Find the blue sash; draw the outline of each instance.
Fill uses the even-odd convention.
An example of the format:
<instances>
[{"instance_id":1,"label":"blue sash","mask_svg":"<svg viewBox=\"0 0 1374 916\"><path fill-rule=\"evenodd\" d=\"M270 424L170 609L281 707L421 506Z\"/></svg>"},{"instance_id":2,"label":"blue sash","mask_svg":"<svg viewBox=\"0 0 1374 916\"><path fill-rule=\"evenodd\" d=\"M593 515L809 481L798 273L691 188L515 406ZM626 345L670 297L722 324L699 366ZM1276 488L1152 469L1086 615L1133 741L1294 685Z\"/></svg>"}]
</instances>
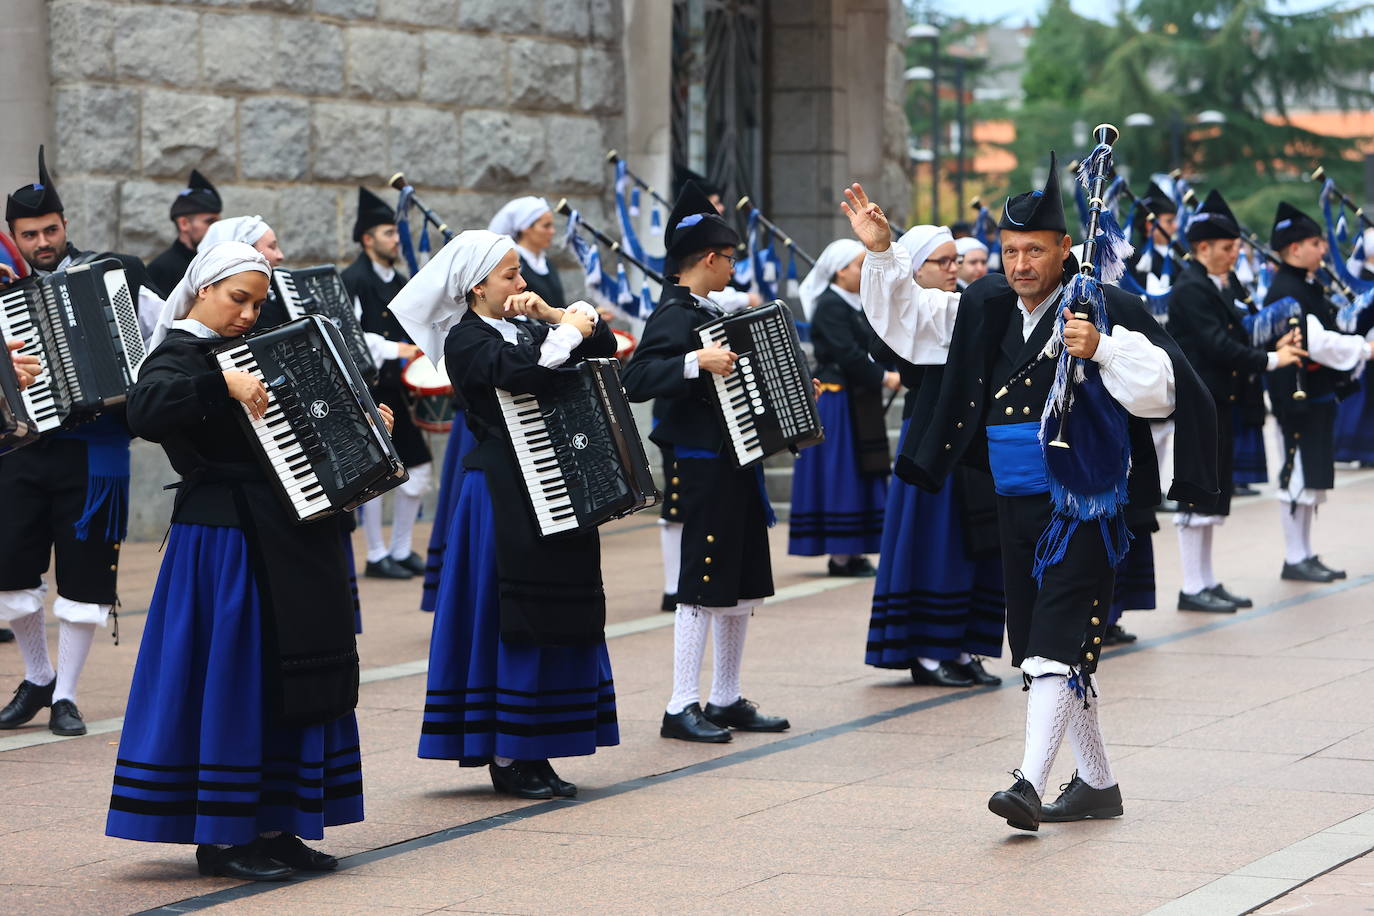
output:
<instances>
[{"instance_id":1,"label":"blue sash","mask_svg":"<svg viewBox=\"0 0 1374 916\"><path fill-rule=\"evenodd\" d=\"M989 451L989 459L996 492L1004 496L1027 496L1047 493L1050 488L1043 450L1039 437L1041 424L1039 420L1013 424L986 426Z\"/></svg>"}]
</instances>

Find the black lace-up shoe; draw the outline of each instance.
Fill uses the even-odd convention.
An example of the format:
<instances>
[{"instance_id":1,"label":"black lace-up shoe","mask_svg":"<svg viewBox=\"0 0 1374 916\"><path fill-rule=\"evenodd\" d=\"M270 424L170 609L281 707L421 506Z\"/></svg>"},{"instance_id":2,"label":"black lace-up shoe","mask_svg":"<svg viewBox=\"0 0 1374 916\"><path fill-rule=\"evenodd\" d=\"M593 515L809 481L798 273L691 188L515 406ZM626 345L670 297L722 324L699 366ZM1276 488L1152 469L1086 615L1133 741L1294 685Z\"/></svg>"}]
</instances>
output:
<instances>
[{"instance_id":1,"label":"black lace-up shoe","mask_svg":"<svg viewBox=\"0 0 1374 916\"><path fill-rule=\"evenodd\" d=\"M974 686L974 680L951 662L941 661L935 669L928 670L918 662L911 667L911 677L913 682L918 685L944 687L955 687L964 688Z\"/></svg>"},{"instance_id":2,"label":"black lace-up shoe","mask_svg":"<svg viewBox=\"0 0 1374 916\"><path fill-rule=\"evenodd\" d=\"M1296 563L1284 563L1280 577L1285 580L1323 583L1332 582L1335 578L1331 571L1313 562L1313 558L1308 558Z\"/></svg>"},{"instance_id":3,"label":"black lace-up shoe","mask_svg":"<svg viewBox=\"0 0 1374 916\"><path fill-rule=\"evenodd\" d=\"M503 767L493 763L488 767L494 790L498 793L526 799L548 799L553 797L553 789L530 761L516 761Z\"/></svg>"},{"instance_id":4,"label":"black lace-up shoe","mask_svg":"<svg viewBox=\"0 0 1374 916\"><path fill-rule=\"evenodd\" d=\"M531 765L550 787L556 797L571 798L576 797L578 789L576 785L563 779L555 772L548 759L533 761Z\"/></svg>"},{"instance_id":5,"label":"black lace-up shoe","mask_svg":"<svg viewBox=\"0 0 1374 916\"><path fill-rule=\"evenodd\" d=\"M1208 590L1211 594L1235 605L1239 608L1251 608L1255 605L1253 601L1250 597L1239 596L1229 592L1222 584L1219 583Z\"/></svg>"},{"instance_id":6,"label":"black lace-up shoe","mask_svg":"<svg viewBox=\"0 0 1374 916\"><path fill-rule=\"evenodd\" d=\"M265 855L256 843L223 848L206 844L198 845L196 852L199 873L204 876L218 876L254 881L285 881L295 873L293 868Z\"/></svg>"},{"instance_id":7,"label":"black lace-up shoe","mask_svg":"<svg viewBox=\"0 0 1374 916\"><path fill-rule=\"evenodd\" d=\"M1067 822L1088 819L1116 818L1123 815L1123 807L1119 784L1103 789L1093 789L1075 773L1070 782L1060 787L1062 792L1056 800L1043 806L1040 818L1041 822Z\"/></svg>"},{"instance_id":8,"label":"black lace-up shoe","mask_svg":"<svg viewBox=\"0 0 1374 916\"><path fill-rule=\"evenodd\" d=\"M1334 569L1327 566L1322 562L1318 556L1314 555L1307 560L1314 568L1326 573L1333 579L1347 579L1347 571Z\"/></svg>"},{"instance_id":9,"label":"black lace-up shoe","mask_svg":"<svg viewBox=\"0 0 1374 916\"><path fill-rule=\"evenodd\" d=\"M1018 769L1011 772L1017 779L1009 789L1000 791L992 795L987 805L990 811L1006 820L1009 825L1018 829L1030 831L1038 831L1041 820L1042 807L1040 798L1034 787Z\"/></svg>"},{"instance_id":10,"label":"black lace-up shoe","mask_svg":"<svg viewBox=\"0 0 1374 916\"><path fill-rule=\"evenodd\" d=\"M1103 640L1104 646L1120 645L1133 643L1138 640L1138 635L1126 631L1119 623L1109 625L1104 635Z\"/></svg>"},{"instance_id":11,"label":"black lace-up shoe","mask_svg":"<svg viewBox=\"0 0 1374 916\"><path fill-rule=\"evenodd\" d=\"M276 837L258 839L259 850L269 858L301 871L330 871L336 869L339 863L336 857L308 847L299 837L286 833L279 833Z\"/></svg>"},{"instance_id":12,"label":"black lace-up shoe","mask_svg":"<svg viewBox=\"0 0 1374 916\"><path fill-rule=\"evenodd\" d=\"M785 717L764 715L758 712L757 704L742 697L728 706L717 706L708 702L703 713L706 719L716 726L744 731L763 732L781 732L790 728L790 723Z\"/></svg>"},{"instance_id":13,"label":"black lace-up shoe","mask_svg":"<svg viewBox=\"0 0 1374 916\"><path fill-rule=\"evenodd\" d=\"M677 714L664 713L660 731L661 737L697 742L712 743L729 743L733 738L728 728L720 727L707 719L698 703L692 703Z\"/></svg>"},{"instance_id":14,"label":"black lace-up shoe","mask_svg":"<svg viewBox=\"0 0 1374 916\"><path fill-rule=\"evenodd\" d=\"M425 560L416 553L412 551L408 557L398 560L393 557L392 561L398 566L417 576L421 576L425 574L426 568Z\"/></svg>"},{"instance_id":15,"label":"black lace-up shoe","mask_svg":"<svg viewBox=\"0 0 1374 916\"><path fill-rule=\"evenodd\" d=\"M51 709L49 727L53 734L61 736L79 736L87 733L87 728L81 715L74 702L68 699L64 699L53 702Z\"/></svg>"},{"instance_id":16,"label":"black lace-up shoe","mask_svg":"<svg viewBox=\"0 0 1374 916\"><path fill-rule=\"evenodd\" d=\"M405 580L413 577L412 571L398 563L389 556L375 562L368 562L365 567L364 576L368 578L376 578L400 580Z\"/></svg>"},{"instance_id":17,"label":"black lace-up shoe","mask_svg":"<svg viewBox=\"0 0 1374 916\"><path fill-rule=\"evenodd\" d=\"M1002 684L1002 678L987 672L980 658L973 656L967 664L952 662L948 663L950 669L957 674L972 680L977 686L993 686Z\"/></svg>"},{"instance_id":18,"label":"black lace-up shoe","mask_svg":"<svg viewBox=\"0 0 1374 916\"><path fill-rule=\"evenodd\" d=\"M1217 613L1234 613L1237 609L1237 605L1220 597L1208 590L1204 589L1195 593L1187 593L1180 591L1178 597L1178 610L1185 611L1197 611Z\"/></svg>"},{"instance_id":19,"label":"black lace-up shoe","mask_svg":"<svg viewBox=\"0 0 1374 916\"><path fill-rule=\"evenodd\" d=\"M12 630L5 628L0 628L0 643L4 643L13 642L16 638Z\"/></svg>"},{"instance_id":20,"label":"black lace-up shoe","mask_svg":"<svg viewBox=\"0 0 1374 916\"><path fill-rule=\"evenodd\" d=\"M13 729L28 723L41 709L51 706L55 684L55 680L46 685L41 686L24 679L15 692L13 698L0 712L0 729Z\"/></svg>"}]
</instances>

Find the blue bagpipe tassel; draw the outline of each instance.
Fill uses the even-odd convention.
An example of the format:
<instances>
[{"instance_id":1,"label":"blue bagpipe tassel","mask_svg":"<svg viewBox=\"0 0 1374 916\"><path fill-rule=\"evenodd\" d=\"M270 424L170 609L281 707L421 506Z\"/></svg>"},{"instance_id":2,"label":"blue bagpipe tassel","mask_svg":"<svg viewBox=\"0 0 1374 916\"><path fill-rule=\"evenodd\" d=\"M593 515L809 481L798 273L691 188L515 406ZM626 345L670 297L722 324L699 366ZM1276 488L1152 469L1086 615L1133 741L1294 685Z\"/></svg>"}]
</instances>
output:
<instances>
[{"instance_id":1,"label":"blue bagpipe tassel","mask_svg":"<svg viewBox=\"0 0 1374 916\"><path fill-rule=\"evenodd\" d=\"M1333 179L1327 179L1320 196L1326 230L1326 237L1330 251L1330 271L1358 295L1374 288L1374 281L1361 279L1352 273L1341 255L1342 231L1333 213L1332 201L1335 196L1335 185ZM1341 207L1341 220L1344 221L1344 205Z\"/></svg>"},{"instance_id":2,"label":"blue bagpipe tassel","mask_svg":"<svg viewBox=\"0 0 1374 916\"><path fill-rule=\"evenodd\" d=\"M1348 334L1362 333L1360 329L1363 324L1362 318L1374 302L1374 290L1369 290L1356 296L1355 300L1346 304L1338 310L1336 321L1339 331Z\"/></svg>"},{"instance_id":3,"label":"blue bagpipe tassel","mask_svg":"<svg viewBox=\"0 0 1374 916\"><path fill-rule=\"evenodd\" d=\"M1296 318L1301 322L1302 310L1300 303L1293 297L1285 297L1261 308L1257 312L1242 317L1242 324L1250 334L1252 345L1266 349L1287 333L1291 326L1291 319Z\"/></svg>"},{"instance_id":4,"label":"blue bagpipe tassel","mask_svg":"<svg viewBox=\"0 0 1374 916\"><path fill-rule=\"evenodd\" d=\"M629 213L633 217L638 217L640 214L640 190L637 186L631 189L631 193Z\"/></svg>"}]
</instances>

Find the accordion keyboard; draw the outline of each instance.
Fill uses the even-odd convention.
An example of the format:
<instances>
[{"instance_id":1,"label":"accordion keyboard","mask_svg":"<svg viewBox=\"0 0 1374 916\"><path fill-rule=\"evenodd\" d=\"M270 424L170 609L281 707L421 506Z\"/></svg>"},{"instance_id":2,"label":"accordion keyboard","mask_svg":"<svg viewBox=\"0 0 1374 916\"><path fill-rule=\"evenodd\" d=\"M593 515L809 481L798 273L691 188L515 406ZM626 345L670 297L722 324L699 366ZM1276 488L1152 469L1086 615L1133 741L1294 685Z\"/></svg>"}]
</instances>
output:
<instances>
[{"instance_id":1,"label":"accordion keyboard","mask_svg":"<svg viewBox=\"0 0 1374 916\"><path fill-rule=\"evenodd\" d=\"M17 353L39 358L47 370L31 385L19 394L29 415L40 433L60 428L61 418L53 374L49 367L51 362L42 345L35 314L30 305L31 287L22 287L0 294L0 338L24 340L25 344Z\"/></svg>"}]
</instances>

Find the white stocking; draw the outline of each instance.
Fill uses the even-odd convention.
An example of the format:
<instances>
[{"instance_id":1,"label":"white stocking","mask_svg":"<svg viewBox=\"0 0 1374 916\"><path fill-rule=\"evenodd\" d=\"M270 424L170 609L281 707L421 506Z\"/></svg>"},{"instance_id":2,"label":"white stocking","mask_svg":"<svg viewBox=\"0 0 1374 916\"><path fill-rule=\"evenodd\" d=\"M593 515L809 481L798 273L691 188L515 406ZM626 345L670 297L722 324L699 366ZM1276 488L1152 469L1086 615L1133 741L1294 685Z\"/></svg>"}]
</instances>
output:
<instances>
[{"instance_id":1,"label":"white stocking","mask_svg":"<svg viewBox=\"0 0 1374 916\"><path fill-rule=\"evenodd\" d=\"M15 634L17 644L23 656L25 665L25 679L40 686L45 686L54 680L55 672L49 657L44 616L44 611L38 612L15 618L8 624Z\"/></svg>"},{"instance_id":2,"label":"white stocking","mask_svg":"<svg viewBox=\"0 0 1374 916\"><path fill-rule=\"evenodd\" d=\"M1187 594L1195 594L1205 589L1205 568L1211 564L1203 557L1207 546L1206 533L1210 532L1211 526L1203 527L1181 527L1177 528L1183 577L1182 582L1182 591Z\"/></svg>"},{"instance_id":3,"label":"white stocking","mask_svg":"<svg viewBox=\"0 0 1374 916\"><path fill-rule=\"evenodd\" d=\"M680 571L682 531L683 527L681 522L660 521L660 539L664 578L663 594L676 595Z\"/></svg>"},{"instance_id":4,"label":"white stocking","mask_svg":"<svg viewBox=\"0 0 1374 916\"><path fill-rule=\"evenodd\" d=\"M95 623L72 623L64 620L59 623L59 642L57 672L57 681L53 697L54 701L65 699L75 702L77 683L92 645L96 627Z\"/></svg>"},{"instance_id":5,"label":"white stocking","mask_svg":"<svg viewBox=\"0 0 1374 916\"><path fill-rule=\"evenodd\" d=\"M1213 569L1213 539L1215 526L1211 525L1202 526L1203 542L1202 550L1200 555L1202 580L1204 587L1209 589L1219 584Z\"/></svg>"},{"instance_id":6,"label":"white stocking","mask_svg":"<svg viewBox=\"0 0 1374 916\"><path fill-rule=\"evenodd\" d=\"M382 533L383 521L382 515L383 509L383 501L380 496L362 505L362 526L367 544L367 562L372 563L378 562L388 556L388 549Z\"/></svg>"},{"instance_id":7,"label":"white stocking","mask_svg":"<svg viewBox=\"0 0 1374 916\"><path fill-rule=\"evenodd\" d=\"M1093 789L1104 789L1116 784L1110 765L1099 722L1100 687L1094 675L1091 682L1098 695L1086 709L1082 701L1074 702L1070 709L1068 735L1075 758L1078 776Z\"/></svg>"},{"instance_id":8,"label":"white stocking","mask_svg":"<svg viewBox=\"0 0 1374 916\"><path fill-rule=\"evenodd\" d=\"M1069 686L1067 677L1060 675L1046 675L1032 679L1028 696L1025 745L1021 773L1032 784L1043 800L1050 770L1065 733L1074 704L1082 705L1082 701Z\"/></svg>"},{"instance_id":9,"label":"white stocking","mask_svg":"<svg viewBox=\"0 0 1374 916\"><path fill-rule=\"evenodd\" d=\"M1312 557L1316 555L1312 542L1312 529L1315 512L1315 506L1301 505L1298 508L1298 516L1301 521L1302 546L1306 557Z\"/></svg>"},{"instance_id":10,"label":"white stocking","mask_svg":"<svg viewBox=\"0 0 1374 916\"><path fill-rule=\"evenodd\" d=\"M699 702L699 680L710 618L707 612L695 606L679 605L676 612L674 631L674 666L673 693L666 710L669 714L676 715L692 704Z\"/></svg>"},{"instance_id":11,"label":"white stocking","mask_svg":"<svg viewBox=\"0 0 1374 916\"><path fill-rule=\"evenodd\" d=\"M427 462L412 468L407 468L409 479L393 492L393 519L390 546L390 556L397 561L403 561L410 557L413 551L413 531L420 512L423 496L429 488L432 464Z\"/></svg>"},{"instance_id":12,"label":"white stocking","mask_svg":"<svg viewBox=\"0 0 1374 916\"><path fill-rule=\"evenodd\" d=\"M740 673L749 618L749 614L713 614L714 663L712 684L709 701L713 705L722 707L731 705L741 698Z\"/></svg>"},{"instance_id":13,"label":"white stocking","mask_svg":"<svg viewBox=\"0 0 1374 916\"><path fill-rule=\"evenodd\" d=\"M1304 518L1311 511L1310 507L1280 502L1281 519L1285 548L1285 562L1291 564L1300 563L1309 556L1305 531L1310 531L1310 523L1305 525Z\"/></svg>"}]
</instances>

